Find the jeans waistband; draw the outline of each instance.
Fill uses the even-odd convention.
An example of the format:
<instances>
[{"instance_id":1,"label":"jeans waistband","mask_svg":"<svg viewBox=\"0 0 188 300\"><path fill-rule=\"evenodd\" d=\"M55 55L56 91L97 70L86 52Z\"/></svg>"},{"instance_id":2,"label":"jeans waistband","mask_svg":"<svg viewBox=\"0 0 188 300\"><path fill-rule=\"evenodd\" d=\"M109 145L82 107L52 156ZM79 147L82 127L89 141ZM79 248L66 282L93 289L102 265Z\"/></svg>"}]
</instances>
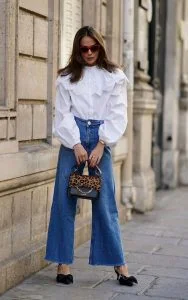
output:
<instances>
[{"instance_id":1,"label":"jeans waistband","mask_svg":"<svg viewBox=\"0 0 188 300\"><path fill-rule=\"evenodd\" d=\"M74 115L75 120L89 126L96 126L100 125L104 123L104 120L95 120L89 119L87 120L79 118L75 116Z\"/></svg>"}]
</instances>

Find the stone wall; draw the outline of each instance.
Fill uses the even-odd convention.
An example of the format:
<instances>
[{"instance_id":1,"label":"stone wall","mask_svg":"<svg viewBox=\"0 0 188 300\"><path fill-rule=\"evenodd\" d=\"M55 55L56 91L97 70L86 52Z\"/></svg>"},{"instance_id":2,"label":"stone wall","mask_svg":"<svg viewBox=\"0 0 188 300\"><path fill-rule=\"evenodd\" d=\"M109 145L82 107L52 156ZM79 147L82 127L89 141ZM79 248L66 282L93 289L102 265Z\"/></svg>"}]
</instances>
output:
<instances>
[{"instance_id":1,"label":"stone wall","mask_svg":"<svg viewBox=\"0 0 188 300\"><path fill-rule=\"evenodd\" d=\"M1 48L1 53L4 53L4 62L1 66L3 77L1 85L4 94L1 94L0 119L0 164L1 168L0 179L0 285L0 293L11 287L30 274L38 270L46 264L43 257L53 191L54 180L58 149L53 146L52 129L54 86L54 81L56 76L58 52L58 1L51 1L49 5L47 1L12 1L1 1L2 28L1 39L6 49ZM50 37L49 32L54 32ZM53 48L51 45L53 39Z\"/></svg>"}]
</instances>

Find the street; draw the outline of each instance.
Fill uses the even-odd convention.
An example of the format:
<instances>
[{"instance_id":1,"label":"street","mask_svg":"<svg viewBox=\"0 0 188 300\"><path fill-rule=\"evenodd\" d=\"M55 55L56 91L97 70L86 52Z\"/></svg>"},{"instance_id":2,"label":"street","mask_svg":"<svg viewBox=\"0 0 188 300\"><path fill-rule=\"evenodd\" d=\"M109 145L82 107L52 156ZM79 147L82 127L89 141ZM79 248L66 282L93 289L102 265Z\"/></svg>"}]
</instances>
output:
<instances>
[{"instance_id":1,"label":"street","mask_svg":"<svg viewBox=\"0 0 188 300\"><path fill-rule=\"evenodd\" d=\"M88 265L89 245L89 241L75 250L75 262L72 268L72 273L74 277L74 284L67 286L55 283L56 269L56 264L51 265L25 280L23 283L10 290L0 297L1 300L15 300L19 299L38 300L44 299L49 300L70 300L74 299L79 300L106 300L110 299L117 300L143 300L188 299L188 188L179 188L175 190L159 191L156 195L156 202L154 210L145 214L141 214L133 213L133 220L122 226L122 233L123 243L129 268L130 275L134 275L138 280L138 284L132 287L120 286L112 267L92 267Z\"/></svg>"}]
</instances>

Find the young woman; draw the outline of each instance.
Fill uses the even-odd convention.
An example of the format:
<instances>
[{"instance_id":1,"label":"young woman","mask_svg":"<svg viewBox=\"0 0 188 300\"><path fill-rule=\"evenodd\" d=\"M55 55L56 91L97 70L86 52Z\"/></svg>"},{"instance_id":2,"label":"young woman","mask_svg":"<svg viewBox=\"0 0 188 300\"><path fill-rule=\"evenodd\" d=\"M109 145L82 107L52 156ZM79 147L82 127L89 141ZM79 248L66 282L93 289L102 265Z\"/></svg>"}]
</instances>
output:
<instances>
[{"instance_id":1,"label":"young woman","mask_svg":"<svg viewBox=\"0 0 188 300\"><path fill-rule=\"evenodd\" d=\"M72 52L68 65L59 71L57 82L56 107L54 132L61 142L55 183L54 194L47 240L46 259L58 263L56 281L66 284L73 283L73 277L70 272L70 266L73 262L74 252L74 225L76 210L76 200L68 198L67 193L68 181L71 172L76 163L82 171L87 160L89 164L89 173L92 174L94 168L97 164L102 172L103 181L99 200L92 200L92 232L89 264L113 266L120 284L132 286L137 281L135 277L128 275L128 269L123 252L115 196L114 180L112 168L112 162L110 146L115 145L125 131L127 124L127 113L126 76L117 66L108 59L101 35L91 27L86 26L77 31L74 39Z\"/></svg>"}]
</instances>

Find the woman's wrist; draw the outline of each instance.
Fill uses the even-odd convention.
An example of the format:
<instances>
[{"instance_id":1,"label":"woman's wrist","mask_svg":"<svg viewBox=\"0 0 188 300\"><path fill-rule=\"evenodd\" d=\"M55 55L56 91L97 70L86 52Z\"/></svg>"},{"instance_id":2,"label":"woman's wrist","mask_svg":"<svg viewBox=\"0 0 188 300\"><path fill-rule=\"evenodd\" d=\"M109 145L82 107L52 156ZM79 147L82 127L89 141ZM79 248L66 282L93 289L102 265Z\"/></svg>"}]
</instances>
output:
<instances>
[{"instance_id":1,"label":"woman's wrist","mask_svg":"<svg viewBox=\"0 0 188 300\"><path fill-rule=\"evenodd\" d=\"M76 147L77 147L81 145L81 143L76 143L73 147L73 151L75 148Z\"/></svg>"},{"instance_id":2,"label":"woman's wrist","mask_svg":"<svg viewBox=\"0 0 188 300\"><path fill-rule=\"evenodd\" d=\"M101 139L99 139L99 143L103 145L104 146L105 146L105 142Z\"/></svg>"},{"instance_id":3,"label":"woman's wrist","mask_svg":"<svg viewBox=\"0 0 188 300\"><path fill-rule=\"evenodd\" d=\"M100 148L104 149L105 145L106 144L104 144L99 141L98 140L98 144L97 144Z\"/></svg>"}]
</instances>

